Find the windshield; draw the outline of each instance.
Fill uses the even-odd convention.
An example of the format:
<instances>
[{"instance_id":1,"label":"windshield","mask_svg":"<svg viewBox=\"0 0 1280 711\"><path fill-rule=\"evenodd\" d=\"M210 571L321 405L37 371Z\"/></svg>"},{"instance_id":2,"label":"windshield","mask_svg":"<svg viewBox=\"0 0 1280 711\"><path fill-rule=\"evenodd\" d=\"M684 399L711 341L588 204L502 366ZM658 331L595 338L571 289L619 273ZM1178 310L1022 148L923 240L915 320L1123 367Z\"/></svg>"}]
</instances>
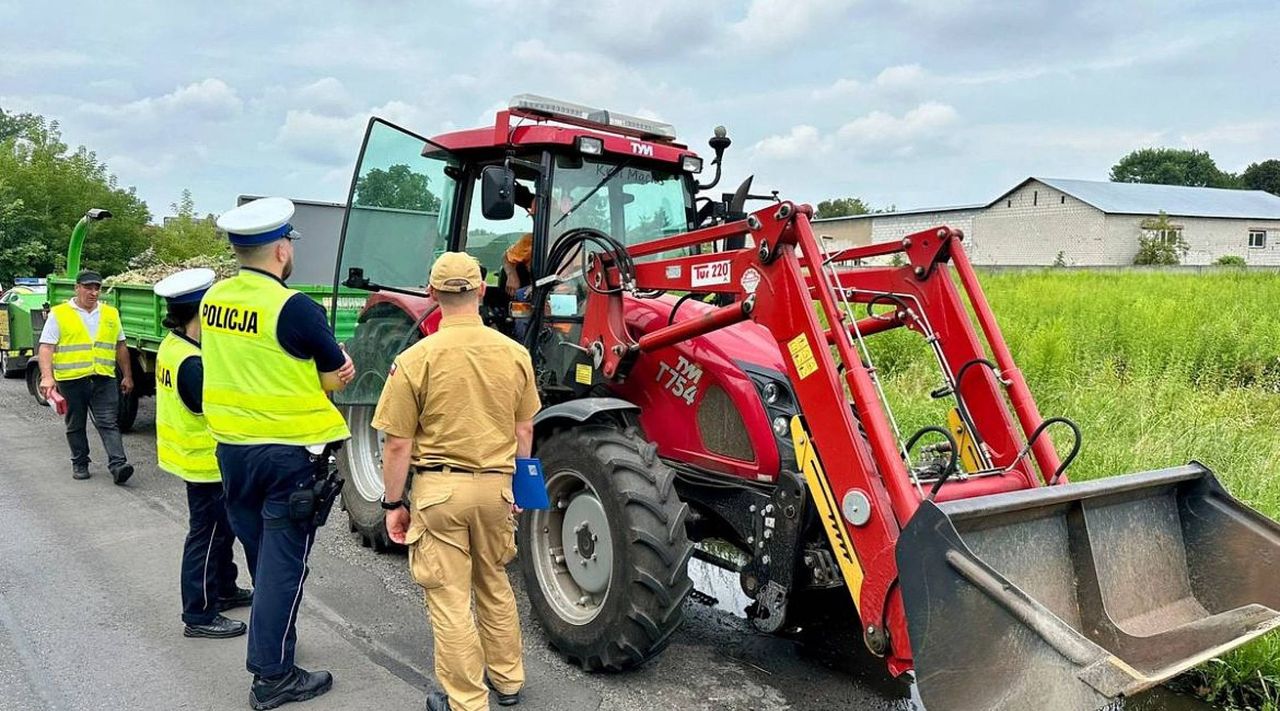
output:
<instances>
[{"instance_id":1,"label":"windshield","mask_svg":"<svg viewBox=\"0 0 1280 711\"><path fill-rule=\"evenodd\" d=\"M684 174L622 162L612 163L571 156L560 156L557 160L553 181L549 237L551 245L568 230L580 227L591 227L607 233L629 246L688 231L692 200Z\"/></svg>"},{"instance_id":2,"label":"windshield","mask_svg":"<svg viewBox=\"0 0 1280 711\"><path fill-rule=\"evenodd\" d=\"M338 281L346 280L350 267L361 268L368 280L384 285L406 288L422 288L426 283L430 266L446 246L456 183L446 172L451 164L449 156L439 152L424 157L425 139L379 119L374 119L370 125L353 184L342 242Z\"/></svg>"}]
</instances>

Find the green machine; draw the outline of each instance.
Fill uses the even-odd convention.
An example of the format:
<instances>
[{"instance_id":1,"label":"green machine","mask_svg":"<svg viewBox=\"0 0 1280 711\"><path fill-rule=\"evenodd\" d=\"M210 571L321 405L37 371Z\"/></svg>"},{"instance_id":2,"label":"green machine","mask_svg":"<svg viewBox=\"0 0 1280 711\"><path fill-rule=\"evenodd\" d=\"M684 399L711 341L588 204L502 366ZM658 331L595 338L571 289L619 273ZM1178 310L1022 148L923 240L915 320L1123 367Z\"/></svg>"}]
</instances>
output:
<instances>
[{"instance_id":1,"label":"green machine","mask_svg":"<svg viewBox=\"0 0 1280 711\"><path fill-rule=\"evenodd\" d=\"M27 365L33 358L38 332L32 329L32 318L41 319L41 312L46 299L45 279L40 278L17 278L12 287L0 293L0 370L6 378L22 377L25 373Z\"/></svg>"},{"instance_id":2,"label":"green machine","mask_svg":"<svg viewBox=\"0 0 1280 711\"><path fill-rule=\"evenodd\" d=\"M310 252L309 258L317 261L316 275L308 275L306 262L296 262L293 279L290 287L308 295L331 313L336 308L336 335L340 342L352 336L359 313L364 304L364 292L342 289L335 295L332 279L332 262L336 258L343 204L295 201L296 213L292 223L314 225L315 229L303 231L306 241L301 248ZM156 352L167 331L162 324L167 309L164 299L155 295L151 283L116 283L103 290L99 300L116 308L119 312L126 341L132 357L134 388L131 394L120 398L119 427L125 433L133 429L141 398L155 395L154 369ZM90 223L112 217L108 210L90 209L74 228L68 250L66 271L46 279L47 291L39 297L40 306L31 312L24 329L33 348L47 316L49 306L67 301L74 296L74 279L80 268L84 243ZM28 389L40 404L47 404L38 392L39 367L36 359L29 353L25 364ZM339 228L331 230L326 227L335 221Z\"/></svg>"}]
</instances>

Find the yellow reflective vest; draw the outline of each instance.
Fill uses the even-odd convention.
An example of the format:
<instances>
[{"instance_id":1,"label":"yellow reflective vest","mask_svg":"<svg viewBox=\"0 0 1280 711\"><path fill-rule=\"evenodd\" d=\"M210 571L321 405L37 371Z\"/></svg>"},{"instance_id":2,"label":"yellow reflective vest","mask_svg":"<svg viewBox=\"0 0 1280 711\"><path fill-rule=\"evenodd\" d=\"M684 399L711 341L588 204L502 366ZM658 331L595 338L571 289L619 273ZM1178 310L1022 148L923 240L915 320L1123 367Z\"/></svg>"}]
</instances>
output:
<instances>
[{"instance_id":1,"label":"yellow reflective vest","mask_svg":"<svg viewBox=\"0 0 1280 711\"><path fill-rule=\"evenodd\" d=\"M116 346L121 327L119 312L113 307L99 302L100 315L97 334L89 334L78 312L71 303L67 302L53 307L49 313L57 321L60 337L53 354L52 365L55 380L60 381L72 380L94 375L114 377L116 373Z\"/></svg>"},{"instance_id":2,"label":"yellow reflective vest","mask_svg":"<svg viewBox=\"0 0 1280 711\"><path fill-rule=\"evenodd\" d=\"M230 444L283 444L305 446L343 440L350 436L344 419L323 390L314 360L297 358L285 351L277 339L277 321L286 301L297 293L270 275L243 269L237 276L215 284L203 297L200 310L204 374L203 407L209 428L216 442Z\"/></svg>"},{"instance_id":3,"label":"yellow reflective vest","mask_svg":"<svg viewBox=\"0 0 1280 711\"><path fill-rule=\"evenodd\" d=\"M210 434L204 416L191 411L181 397L178 390L178 376L180 368L188 358L201 358L200 348L186 339L171 333L162 341L156 357L156 438L158 463L160 468L190 482L203 483L219 482L221 478L215 454L216 443Z\"/></svg>"}]
</instances>

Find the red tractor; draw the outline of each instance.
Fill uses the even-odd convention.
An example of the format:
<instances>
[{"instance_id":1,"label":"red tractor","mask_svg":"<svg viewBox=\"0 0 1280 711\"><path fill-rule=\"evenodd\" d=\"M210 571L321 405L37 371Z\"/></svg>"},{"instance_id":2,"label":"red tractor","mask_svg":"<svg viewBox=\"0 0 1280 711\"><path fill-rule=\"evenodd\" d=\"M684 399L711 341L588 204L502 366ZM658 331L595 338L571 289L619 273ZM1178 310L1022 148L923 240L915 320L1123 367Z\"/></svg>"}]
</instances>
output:
<instances>
[{"instance_id":1,"label":"red tractor","mask_svg":"<svg viewBox=\"0 0 1280 711\"><path fill-rule=\"evenodd\" d=\"M936 708L1025 708L1051 698L1059 708L1095 708L1140 691L1280 625L1280 526L1235 501L1200 463L1075 485L1063 475L1080 446L1080 431L1067 418L1042 418L1004 342L957 232L941 226L894 242L829 252L811 230L809 206L749 194L750 182L720 199L699 195L717 184L728 139L720 128L713 139L715 179L699 184L703 162L663 123L523 94L489 126L426 139L375 118L370 122L350 194L335 284L372 291L348 349L360 369L355 384L340 395L354 435L340 462L351 525L373 547L384 548L379 445L369 420L392 357L436 327L440 317L422 287L433 257L446 250L466 250L487 267L490 285L483 308L486 323L523 342L532 353L546 407L538 417L536 453L544 462L552 509L524 512L519 525L520 567L535 614L555 647L586 670L622 670L661 652L681 623L692 555L738 573L754 624L766 633L780 630L817 591L843 587L856 607L866 647L895 675L914 670L925 703ZM913 332L939 365L935 398L948 404L944 422L902 433L884 396L869 344L893 329ZM1048 429L1071 433L1071 453L1060 460ZM715 538L734 547L739 556L720 555L693 544ZM750 199L769 203L748 213Z\"/></svg>"}]
</instances>

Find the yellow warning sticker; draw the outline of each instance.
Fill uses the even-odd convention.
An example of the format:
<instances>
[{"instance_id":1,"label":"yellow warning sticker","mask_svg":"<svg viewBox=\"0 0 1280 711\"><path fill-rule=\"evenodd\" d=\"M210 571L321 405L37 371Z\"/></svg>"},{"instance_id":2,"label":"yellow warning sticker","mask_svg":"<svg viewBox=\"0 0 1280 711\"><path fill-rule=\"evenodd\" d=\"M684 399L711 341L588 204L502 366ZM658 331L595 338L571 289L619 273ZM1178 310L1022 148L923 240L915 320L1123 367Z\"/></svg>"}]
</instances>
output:
<instances>
[{"instance_id":1,"label":"yellow warning sticker","mask_svg":"<svg viewBox=\"0 0 1280 711\"><path fill-rule=\"evenodd\" d=\"M797 370L800 380L805 378L817 371L818 367L813 352L805 334L801 333L788 343L789 352Z\"/></svg>"},{"instance_id":2,"label":"yellow warning sticker","mask_svg":"<svg viewBox=\"0 0 1280 711\"><path fill-rule=\"evenodd\" d=\"M593 377L593 370L591 366L587 364L576 364L575 379L578 384L587 385L591 385Z\"/></svg>"}]
</instances>

